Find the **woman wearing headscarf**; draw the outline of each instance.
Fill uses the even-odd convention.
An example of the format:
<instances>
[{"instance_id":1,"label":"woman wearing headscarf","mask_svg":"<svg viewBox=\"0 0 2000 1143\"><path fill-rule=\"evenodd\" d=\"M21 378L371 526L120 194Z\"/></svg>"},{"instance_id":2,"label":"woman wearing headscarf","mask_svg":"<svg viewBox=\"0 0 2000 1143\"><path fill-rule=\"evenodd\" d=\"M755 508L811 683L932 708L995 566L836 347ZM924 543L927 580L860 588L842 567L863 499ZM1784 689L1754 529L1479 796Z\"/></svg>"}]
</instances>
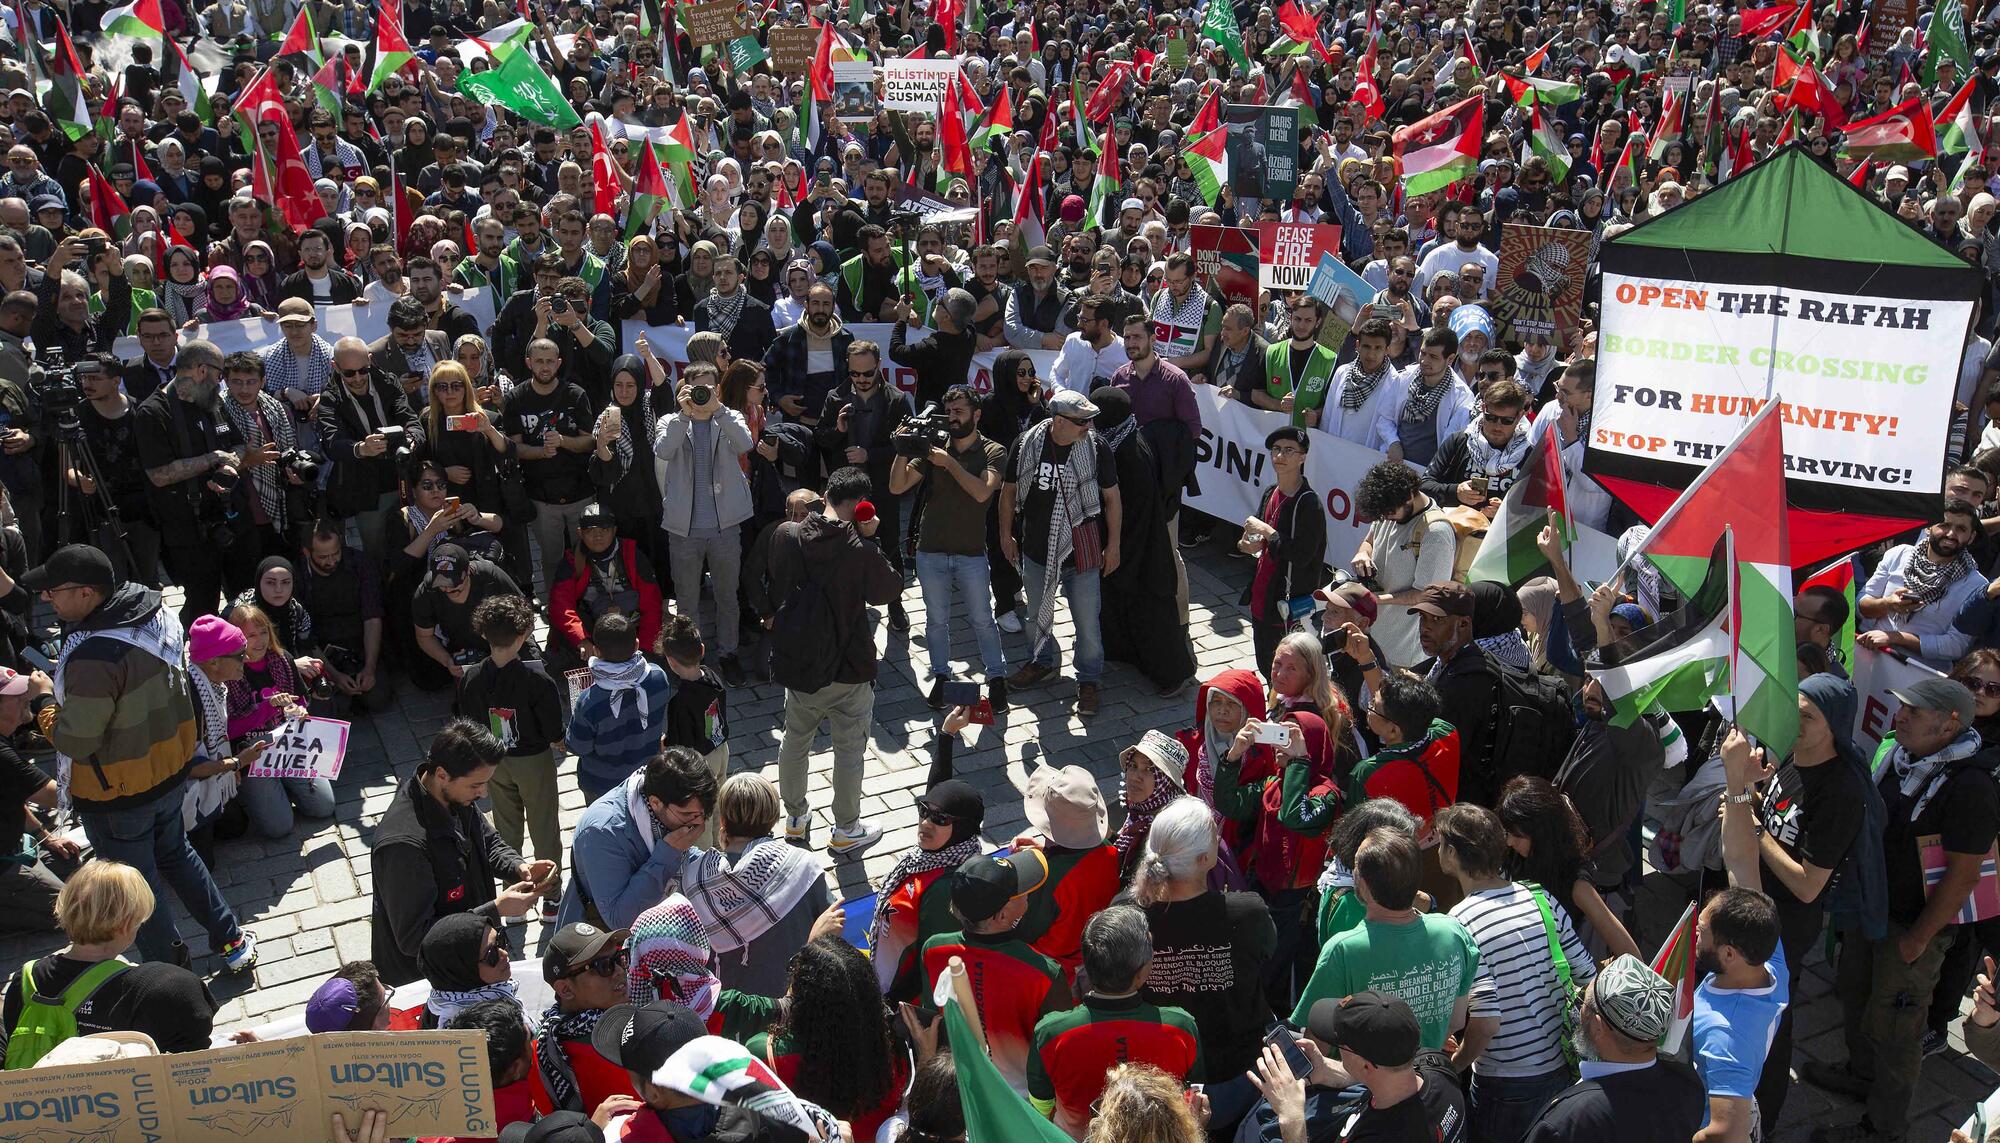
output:
<instances>
[{"instance_id":1,"label":"woman wearing headscarf","mask_svg":"<svg viewBox=\"0 0 2000 1143\"><path fill-rule=\"evenodd\" d=\"M683 1005L707 1022L709 1033L741 1042L766 1029L781 1009L782 1001L724 989L715 972L716 955L711 946L708 932L693 904L681 892L674 892L633 920L628 948L628 998L636 1005L662 999Z\"/></svg>"},{"instance_id":2,"label":"woman wearing headscarf","mask_svg":"<svg viewBox=\"0 0 2000 1143\"><path fill-rule=\"evenodd\" d=\"M716 242L706 239L701 239L693 243L689 253L687 269L676 280L674 286L678 311L682 315L692 315L697 302L707 297L711 290L714 261L719 252Z\"/></svg>"},{"instance_id":3,"label":"woman wearing headscarf","mask_svg":"<svg viewBox=\"0 0 2000 1143\"><path fill-rule=\"evenodd\" d=\"M236 270L226 265L218 265L207 271L204 299L184 328L190 328L215 322L231 321L249 317L266 318L270 316L263 307L253 304L246 298L241 279Z\"/></svg>"},{"instance_id":4,"label":"woman wearing headscarf","mask_svg":"<svg viewBox=\"0 0 2000 1143\"><path fill-rule=\"evenodd\" d=\"M717 974L726 988L774 998L786 995L789 958L808 940L818 918L832 905L820 865L808 852L770 834L783 812L775 785L759 774L738 772L723 783L716 804L719 826L717 846L690 850L680 873L682 890L700 915L717 957Z\"/></svg>"},{"instance_id":5,"label":"woman wearing headscarf","mask_svg":"<svg viewBox=\"0 0 2000 1143\"><path fill-rule=\"evenodd\" d=\"M233 601L234 605L254 607L268 619L284 646L296 655L316 654L321 646L309 612L302 600L296 597L296 571L289 558L274 555L265 559L258 567L255 585L241 592Z\"/></svg>"},{"instance_id":6,"label":"woman wearing headscarf","mask_svg":"<svg viewBox=\"0 0 2000 1143\"><path fill-rule=\"evenodd\" d=\"M245 249L243 268L237 273L242 286L244 301L266 310L273 310L281 299L279 293L282 279L277 269L276 255L270 243L260 239L250 242Z\"/></svg>"},{"instance_id":7,"label":"woman wearing headscarf","mask_svg":"<svg viewBox=\"0 0 2000 1143\"><path fill-rule=\"evenodd\" d=\"M507 1000L519 1007L517 987L512 977L508 943L499 920L480 913L461 913L440 917L423 937L419 949L419 965L431 989L420 1024L427 1029L440 1027L460 1010L485 1000Z\"/></svg>"},{"instance_id":8,"label":"woman wearing headscarf","mask_svg":"<svg viewBox=\"0 0 2000 1143\"><path fill-rule=\"evenodd\" d=\"M780 284L772 254L769 250L759 249L749 256L746 266L743 286L750 296L764 302L767 306L775 304Z\"/></svg>"},{"instance_id":9,"label":"woman wearing headscarf","mask_svg":"<svg viewBox=\"0 0 2000 1143\"><path fill-rule=\"evenodd\" d=\"M129 229L127 235L119 247L125 255L140 254L151 257L165 238L158 215L151 206L134 207L126 217Z\"/></svg>"},{"instance_id":10,"label":"woman wearing headscarf","mask_svg":"<svg viewBox=\"0 0 2000 1143\"><path fill-rule=\"evenodd\" d=\"M405 121L403 131L404 145L396 150L393 156L393 168L406 187L417 183L420 172L436 160L432 140L432 124L425 115L410 115Z\"/></svg>"},{"instance_id":11,"label":"woman wearing headscarf","mask_svg":"<svg viewBox=\"0 0 2000 1143\"><path fill-rule=\"evenodd\" d=\"M627 242L624 264L619 272L610 276L610 313L613 320L638 319L651 326L677 324L682 317L678 301L678 291L660 260L660 247L654 238L640 233Z\"/></svg>"},{"instance_id":12,"label":"woman wearing headscarf","mask_svg":"<svg viewBox=\"0 0 2000 1143\"><path fill-rule=\"evenodd\" d=\"M187 166L185 150L179 140L170 135L156 146L156 167L153 180L170 203L178 204L191 201L200 174Z\"/></svg>"},{"instance_id":13,"label":"woman wearing headscarf","mask_svg":"<svg viewBox=\"0 0 2000 1143\"><path fill-rule=\"evenodd\" d=\"M221 157L214 155L204 155L199 161L195 183L188 203L199 207L204 213L204 230L210 221L225 218L225 206L231 194L228 167ZM200 236L186 235L191 241L201 242L217 237L211 233Z\"/></svg>"},{"instance_id":14,"label":"woman wearing headscarf","mask_svg":"<svg viewBox=\"0 0 2000 1143\"><path fill-rule=\"evenodd\" d=\"M1155 728L1145 732L1139 743L1126 749L1120 756L1121 780L1121 800L1127 813L1114 840L1120 859L1120 880L1129 884L1146 847L1146 840L1155 816L1171 802L1187 795L1183 785L1188 762L1187 750L1178 740Z\"/></svg>"},{"instance_id":15,"label":"woman wearing headscarf","mask_svg":"<svg viewBox=\"0 0 2000 1143\"><path fill-rule=\"evenodd\" d=\"M1500 582L1478 581L1469 585L1474 598L1474 612L1472 618L1472 635L1476 643L1497 661L1515 670L1526 672L1533 669L1532 657L1521 631L1522 607L1513 590Z\"/></svg>"},{"instance_id":16,"label":"woman wearing headscarf","mask_svg":"<svg viewBox=\"0 0 2000 1143\"><path fill-rule=\"evenodd\" d=\"M1128 392L1108 385L1093 390L1089 398L1098 408L1094 426L1116 463L1120 494L1120 564L1104 576L1100 623L1106 659L1132 664L1153 683L1161 695L1177 694L1194 676L1195 665L1185 625L1178 614L1174 553L1150 448L1139 432Z\"/></svg>"},{"instance_id":17,"label":"woman wearing headscarf","mask_svg":"<svg viewBox=\"0 0 2000 1143\"><path fill-rule=\"evenodd\" d=\"M206 303L207 287L202 277L199 254L191 248L177 245L167 249L164 257L165 275L156 284L157 299L178 327L195 320L198 310Z\"/></svg>"},{"instance_id":18,"label":"woman wearing headscarf","mask_svg":"<svg viewBox=\"0 0 2000 1143\"><path fill-rule=\"evenodd\" d=\"M655 568L663 567L666 554L659 527L662 494L655 468L651 443L657 422L652 396L654 387L666 381L667 371L642 335L635 346L642 352L622 354L611 364L610 402L598 420L588 467L600 502L611 510L620 538L633 540ZM615 407L617 425L611 424Z\"/></svg>"},{"instance_id":19,"label":"woman wearing headscarf","mask_svg":"<svg viewBox=\"0 0 2000 1143\"><path fill-rule=\"evenodd\" d=\"M162 216L175 204L165 194L159 184L151 179L139 179L134 182L132 194L128 197L128 207L146 206Z\"/></svg>"},{"instance_id":20,"label":"woman wearing headscarf","mask_svg":"<svg viewBox=\"0 0 2000 1143\"><path fill-rule=\"evenodd\" d=\"M949 884L939 884L952 871L981 852L981 829L986 808L979 790L960 779L948 779L930 787L915 800L918 813L918 846L905 852L882 883L876 897L870 936L879 988L892 1000L914 1000L922 982L918 954L929 937L960 928L949 906Z\"/></svg>"}]
</instances>

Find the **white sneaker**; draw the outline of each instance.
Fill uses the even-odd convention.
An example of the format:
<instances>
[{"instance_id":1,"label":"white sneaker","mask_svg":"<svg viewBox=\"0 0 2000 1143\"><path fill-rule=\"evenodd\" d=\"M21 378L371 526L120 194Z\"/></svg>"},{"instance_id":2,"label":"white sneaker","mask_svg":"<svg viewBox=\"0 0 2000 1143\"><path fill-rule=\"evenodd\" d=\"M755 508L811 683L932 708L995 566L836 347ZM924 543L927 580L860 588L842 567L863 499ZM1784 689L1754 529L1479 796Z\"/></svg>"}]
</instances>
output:
<instances>
[{"instance_id":1,"label":"white sneaker","mask_svg":"<svg viewBox=\"0 0 2000 1143\"><path fill-rule=\"evenodd\" d=\"M224 944L221 950L221 955L225 970L231 974L239 974L249 970L257 963L257 945L255 936L247 930L239 930L239 938L235 941Z\"/></svg>"},{"instance_id":2,"label":"white sneaker","mask_svg":"<svg viewBox=\"0 0 2000 1143\"><path fill-rule=\"evenodd\" d=\"M796 816L788 816L786 822L785 838L787 842L805 848L810 848L812 818L810 813Z\"/></svg>"},{"instance_id":3,"label":"white sneaker","mask_svg":"<svg viewBox=\"0 0 2000 1143\"><path fill-rule=\"evenodd\" d=\"M857 853L879 842L884 834L880 826L869 824L858 824L854 829L836 828L833 832L829 842L829 851L838 857Z\"/></svg>"},{"instance_id":4,"label":"white sneaker","mask_svg":"<svg viewBox=\"0 0 2000 1143\"><path fill-rule=\"evenodd\" d=\"M1024 629L1022 621L1014 611L1010 611L996 618L996 624L999 630L1008 634L1020 634Z\"/></svg>"}]
</instances>

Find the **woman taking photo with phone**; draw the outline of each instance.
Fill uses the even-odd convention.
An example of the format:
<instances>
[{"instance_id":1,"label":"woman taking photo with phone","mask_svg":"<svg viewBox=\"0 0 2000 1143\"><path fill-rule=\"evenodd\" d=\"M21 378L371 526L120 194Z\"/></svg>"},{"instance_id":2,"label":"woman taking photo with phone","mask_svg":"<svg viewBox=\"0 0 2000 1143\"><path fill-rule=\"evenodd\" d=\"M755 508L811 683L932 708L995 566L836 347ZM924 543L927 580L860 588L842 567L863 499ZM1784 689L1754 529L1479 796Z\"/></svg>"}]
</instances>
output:
<instances>
[{"instance_id":1,"label":"woman taking photo with phone","mask_svg":"<svg viewBox=\"0 0 2000 1143\"><path fill-rule=\"evenodd\" d=\"M428 383L428 402L422 414L423 440L412 449L412 459L419 465L433 465L445 480L444 497L484 507L497 515L504 502L500 461L509 445L495 423L495 415L483 406L469 370L457 361L443 361L432 366ZM516 552L503 531L508 566L528 566L525 529L517 529L522 550ZM421 490L412 488L413 498Z\"/></svg>"}]
</instances>

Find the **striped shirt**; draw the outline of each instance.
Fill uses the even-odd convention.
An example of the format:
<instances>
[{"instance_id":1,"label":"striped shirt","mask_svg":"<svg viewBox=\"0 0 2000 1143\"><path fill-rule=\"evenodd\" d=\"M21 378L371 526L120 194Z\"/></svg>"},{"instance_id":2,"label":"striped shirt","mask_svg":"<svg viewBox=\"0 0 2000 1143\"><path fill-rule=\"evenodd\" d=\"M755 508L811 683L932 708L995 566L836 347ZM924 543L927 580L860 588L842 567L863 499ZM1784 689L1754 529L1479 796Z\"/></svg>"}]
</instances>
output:
<instances>
[{"instance_id":1,"label":"striped shirt","mask_svg":"<svg viewBox=\"0 0 2000 1143\"><path fill-rule=\"evenodd\" d=\"M1497 1077L1529 1077L1548 1073L1564 1066L1561 1038L1564 1032L1558 998L1558 977L1550 955L1547 930L1534 897L1523 884L1511 883L1505 887L1472 893L1449 912L1470 931L1479 949L1478 968L1470 998L1469 1016L1499 1018L1499 1028L1484 1054L1474 1064L1475 1073ZM1550 898L1550 906L1573 983L1580 988L1595 976L1596 967L1561 905Z\"/></svg>"}]
</instances>

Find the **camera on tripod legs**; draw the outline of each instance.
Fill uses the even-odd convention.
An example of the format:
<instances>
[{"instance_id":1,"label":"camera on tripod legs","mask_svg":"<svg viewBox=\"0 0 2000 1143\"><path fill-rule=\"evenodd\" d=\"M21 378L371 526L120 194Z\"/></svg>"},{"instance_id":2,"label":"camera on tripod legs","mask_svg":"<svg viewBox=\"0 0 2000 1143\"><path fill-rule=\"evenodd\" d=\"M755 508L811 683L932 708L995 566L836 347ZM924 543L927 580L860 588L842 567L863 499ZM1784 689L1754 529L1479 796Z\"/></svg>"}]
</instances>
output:
<instances>
[{"instance_id":1,"label":"camera on tripod legs","mask_svg":"<svg viewBox=\"0 0 2000 1143\"><path fill-rule=\"evenodd\" d=\"M109 370L109 365L99 357L88 357L72 366L67 362L65 352L58 346L52 346L36 355L37 370L31 374L29 388L40 412L42 424L69 433L80 432L81 426L78 411L87 399L79 380L79 374Z\"/></svg>"},{"instance_id":2,"label":"camera on tripod legs","mask_svg":"<svg viewBox=\"0 0 2000 1143\"><path fill-rule=\"evenodd\" d=\"M949 419L936 402L926 404L922 411L902 422L891 438L891 444L897 455L913 460L927 458L933 448L948 448L951 440Z\"/></svg>"}]
</instances>

